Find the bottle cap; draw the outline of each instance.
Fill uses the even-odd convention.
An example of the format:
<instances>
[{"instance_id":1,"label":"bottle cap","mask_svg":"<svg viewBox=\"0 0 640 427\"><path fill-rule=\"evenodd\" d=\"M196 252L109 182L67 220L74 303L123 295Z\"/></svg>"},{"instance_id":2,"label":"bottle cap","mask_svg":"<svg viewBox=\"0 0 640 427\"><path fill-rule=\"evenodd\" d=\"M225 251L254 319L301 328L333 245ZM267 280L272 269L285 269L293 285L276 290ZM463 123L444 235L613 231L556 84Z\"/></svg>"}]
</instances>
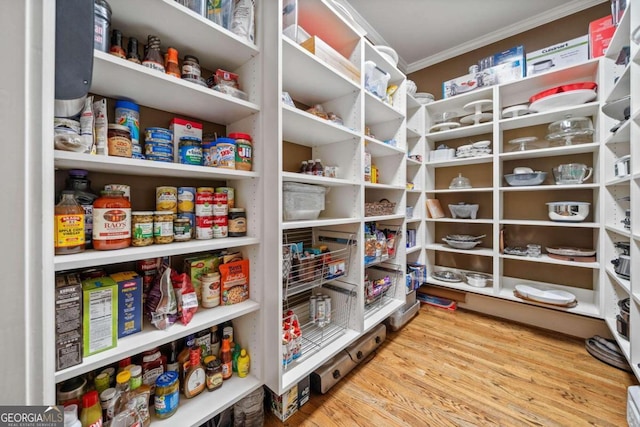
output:
<instances>
[{"instance_id":1,"label":"bottle cap","mask_svg":"<svg viewBox=\"0 0 640 427\"><path fill-rule=\"evenodd\" d=\"M129 370L131 376L134 377L138 376L142 374L142 367L139 365L132 365L130 369Z\"/></svg>"},{"instance_id":2,"label":"bottle cap","mask_svg":"<svg viewBox=\"0 0 640 427\"><path fill-rule=\"evenodd\" d=\"M120 384L124 384L129 382L131 375L130 371L126 370L123 371L117 374L116 378L116 382Z\"/></svg>"},{"instance_id":3,"label":"bottle cap","mask_svg":"<svg viewBox=\"0 0 640 427\"><path fill-rule=\"evenodd\" d=\"M98 403L98 392L94 390L92 390L83 395L82 400L82 404L83 408L88 408Z\"/></svg>"}]
</instances>

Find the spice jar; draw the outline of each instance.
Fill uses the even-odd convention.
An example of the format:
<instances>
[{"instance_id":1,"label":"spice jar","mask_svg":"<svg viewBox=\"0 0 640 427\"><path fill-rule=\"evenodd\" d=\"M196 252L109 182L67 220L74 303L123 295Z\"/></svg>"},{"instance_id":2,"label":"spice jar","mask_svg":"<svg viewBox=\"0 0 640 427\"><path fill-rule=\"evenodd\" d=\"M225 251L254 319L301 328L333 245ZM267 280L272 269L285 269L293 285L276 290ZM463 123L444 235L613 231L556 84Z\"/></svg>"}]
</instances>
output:
<instances>
[{"instance_id":1,"label":"spice jar","mask_svg":"<svg viewBox=\"0 0 640 427\"><path fill-rule=\"evenodd\" d=\"M177 411L179 403L179 390L178 373L174 371L169 371L159 375L155 382L155 394L154 405L156 417L162 419L170 417Z\"/></svg>"},{"instance_id":2,"label":"spice jar","mask_svg":"<svg viewBox=\"0 0 640 427\"><path fill-rule=\"evenodd\" d=\"M101 191L101 197L95 200L93 207L93 245L95 250L109 250L125 248L131 246L131 211L130 202L124 197L124 191Z\"/></svg>"},{"instance_id":3,"label":"spice jar","mask_svg":"<svg viewBox=\"0 0 640 427\"><path fill-rule=\"evenodd\" d=\"M132 154L132 143L130 129L126 126L112 123L108 125L108 155L122 157L131 158Z\"/></svg>"},{"instance_id":4,"label":"spice jar","mask_svg":"<svg viewBox=\"0 0 640 427\"><path fill-rule=\"evenodd\" d=\"M173 220L174 241L180 242L187 241L191 239L191 229L190 220L187 218L177 218Z\"/></svg>"},{"instance_id":5,"label":"spice jar","mask_svg":"<svg viewBox=\"0 0 640 427\"><path fill-rule=\"evenodd\" d=\"M245 209L243 208L233 208L229 209L228 222L228 237L241 237L246 236L247 232L247 223Z\"/></svg>"},{"instance_id":6,"label":"spice jar","mask_svg":"<svg viewBox=\"0 0 640 427\"><path fill-rule=\"evenodd\" d=\"M174 241L173 219L174 214L170 211L154 211L154 220L153 231L154 243L159 244L163 244L170 243Z\"/></svg>"},{"instance_id":7,"label":"spice jar","mask_svg":"<svg viewBox=\"0 0 640 427\"><path fill-rule=\"evenodd\" d=\"M153 231L153 212L149 211L136 211L132 213L132 246L147 246L153 244L154 240Z\"/></svg>"}]
</instances>

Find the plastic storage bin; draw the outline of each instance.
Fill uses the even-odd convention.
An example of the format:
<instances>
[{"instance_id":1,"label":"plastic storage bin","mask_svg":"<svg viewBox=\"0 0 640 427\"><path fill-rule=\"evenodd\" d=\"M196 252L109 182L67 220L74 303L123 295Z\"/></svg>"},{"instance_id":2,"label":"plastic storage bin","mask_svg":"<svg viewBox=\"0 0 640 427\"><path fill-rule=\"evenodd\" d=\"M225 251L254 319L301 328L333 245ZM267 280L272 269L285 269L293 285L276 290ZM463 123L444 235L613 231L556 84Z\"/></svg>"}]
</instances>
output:
<instances>
[{"instance_id":1,"label":"plastic storage bin","mask_svg":"<svg viewBox=\"0 0 640 427\"><path fill-rule=\"evenodd\" d=\"M321 211L324 210L326 188L321 186L312 185L293 182L285 182L283 185L283 216L285 221L300 220L312 220L317 219Z\"/></svg>"},{"instance_id":2,"label":"plastic storage bin","mask_svg":"<svg viewBox=\"0 0 640 427\"><path fill-rule=\"evenodd\" d=\"M381 99L386 97L387 86L390 79L390 74L380 68L372 61L365 61L365 89Z\"/></svg>"}]
</instances>

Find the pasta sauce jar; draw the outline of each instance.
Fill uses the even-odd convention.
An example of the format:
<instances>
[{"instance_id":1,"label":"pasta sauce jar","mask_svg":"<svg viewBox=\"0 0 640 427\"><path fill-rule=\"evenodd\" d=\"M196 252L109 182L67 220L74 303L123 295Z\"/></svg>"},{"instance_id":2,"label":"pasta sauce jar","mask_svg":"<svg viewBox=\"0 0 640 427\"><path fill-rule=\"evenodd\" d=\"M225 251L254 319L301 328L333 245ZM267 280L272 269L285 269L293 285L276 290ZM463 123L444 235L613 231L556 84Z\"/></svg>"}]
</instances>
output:
<instances>
[{"instance_id":1,"label":"pasta sauce jar","mask_svg":"<svg viewBox=\"0 0 640 427\"><path fill-rule=\"evenodd\" d=\"M102 191L100 197L94 201L93 208L93 245L95 250L109 250L125 248L131 246L131 207L130 203L124 196L124 191Z\"/></svg>"}]
</instances>

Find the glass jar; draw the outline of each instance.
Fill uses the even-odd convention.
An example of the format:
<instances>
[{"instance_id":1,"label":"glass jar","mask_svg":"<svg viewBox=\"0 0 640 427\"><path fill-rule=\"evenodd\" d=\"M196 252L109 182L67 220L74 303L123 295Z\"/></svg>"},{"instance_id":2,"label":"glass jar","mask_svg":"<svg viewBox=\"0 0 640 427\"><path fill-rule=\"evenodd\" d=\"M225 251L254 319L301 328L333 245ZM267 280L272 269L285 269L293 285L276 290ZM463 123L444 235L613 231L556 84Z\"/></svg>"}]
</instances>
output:
<instances>
[{"instance_id":1,"label":"glass jar","mask_svg":"<svg viewBox=\"0 0 640 427\"><path fill-rule=\"evenodd\" d=\"M71 254L85 251L85 228L84 224L85 218L85 211L76 200L73 191L67 190L62 192L62 199L55 207L55 225L54 230L55 246L55 254Z\"/></svg>"},{"instance_id":2,"label":"glass jar","mask_svg":"<svg viewBox=\"0 0 640 427\"><path fill-rule=\"evenodd\" d=\"M159 244L163 244L170 243L174 241L174 236L173 221L174 215L172 211L155 211L153 221L154 219L153 231L154 243Z\"/></svg>"},{"instance_id":3,"label":"glass jar","mask_svg":"<svg viewBox=\"0 0 640 427\"><path fill-rule=\"evenodd\" d=\"M180 69L178 63L178 51L174 48L169 47L167 51L166 74L173 76L173 77L180 78Z\"/></svg>"},{"instance_id":4,"label":"glass jar","mask_svg":"<svg viewBox=\"0 0 640 427\"><path fill-rule=\"evenodd\" d=\"M132 143L130 129L126 126L112 123L108 125L108 138L107 142L108 146L108 155L122 157L131 158L132 154Z\"/></svg>"},{"instance_id":5,"label":"glass jar","mask_svg":"<svg viewBox=\"0 0 640 427\"><path fill-rule=\"evenodd\" d=\"M179 388L178 373L174 371L169 371L158 376L155 382L155 394L154 405L156 417L162 419L170 417L177 411L179 403Z\"/></svg>"},{"instance_id":6,"label":"glass jar","mask_svg":"<svg viewBox=\"0 0 640 427\"><path fill-rule=\"evenodd\" d=\"M201 74L201 70L198 58L194 56L190 55L185 55L181 71L182 75L182 78L200 78Z\"/></svg>"},{"instance_id":7,"label":"glass jar","mask_svg":"<svg viewBox=\"0 0 640 427\"><path fill-rule=\"evenodd\" d=\"M130 203L124 196L124 191L101 191L101 197L95 200L93 207L93 247L97 250L109 250L125 248L131 246L131 207Z\"/></svg>"},{"instance_id":8,"label":"glass jar","mask_svg":"<svg viewBox=\"0 0 640 427\"><path fill-rule=\"evenodd\" d=\"M246 236L247 232L247 223L245 209L243 208L229 208L228 223L228 237L241 237Z\"/></svg>"},{"instance_id":9,"label":"glass jar","mask_svg":"<svg viewBox=\"0 0 640 427\"><path fill-rule=\"evenodd\" d=\"M202 148L201 139L196 137L185 136L180 138L179 145L179 163L183 164L194 165L203 165L203 152Z\"/></svg>"},{"instance_id":10,"label":"glass jar","mask_svg":"<svg viewBox=\"0 0 640 427\"><path fill-rule=\"evenodd\" d=\"M213 391L217 389L222 386L223 381L222 372L222 366L221 361L214 356L208 356L204 359L206 370L206 386L208 391Z\"/></svg>"},{"instance_id":11,"label":"glass jar","mask_svg":"<svg viewBox=\"0 0 640 427\"><path fill-rule=\"evenodd\" d=\"M191 226L189 218L177 218L173 220L174 240L178 242L187 241L191 240Z\"/></svg>"},{"instance_id":12,"label":"glass jar","mask_svg":"<svg viewBox=\"0 0 640 427\"><path fill-rule=\"evenodd\" d=\"M138 247L151 245L154 241L153 230L154 221L153 220L153 212L149 211L136 211L132 213L132 246L136 246Z\"/></svg>"},{"instance_id":13,"label":"glass jar","mask_svg":"<svg viewBox=\"0 0 640 427\"><path fill-rule=\"evenodd\" d=\"M221 277L219 273L215 272L209 272L211 273L206 273L201 276L201 292L202 296L201 303L203 308L212 308L220 305Z\"/></svg>"},{"instance_id":14,"label":"glass jar","mask_svg":"<svg viewBox=\"0 0 640 427\"><path fill-rule=\"evenodd\" d=\"M252 139L250 135L245 133L230 133L228 138L234 138L236 146L235 157L235 169L237 170L252 171Z\"/></svg>"}]
</instances>

